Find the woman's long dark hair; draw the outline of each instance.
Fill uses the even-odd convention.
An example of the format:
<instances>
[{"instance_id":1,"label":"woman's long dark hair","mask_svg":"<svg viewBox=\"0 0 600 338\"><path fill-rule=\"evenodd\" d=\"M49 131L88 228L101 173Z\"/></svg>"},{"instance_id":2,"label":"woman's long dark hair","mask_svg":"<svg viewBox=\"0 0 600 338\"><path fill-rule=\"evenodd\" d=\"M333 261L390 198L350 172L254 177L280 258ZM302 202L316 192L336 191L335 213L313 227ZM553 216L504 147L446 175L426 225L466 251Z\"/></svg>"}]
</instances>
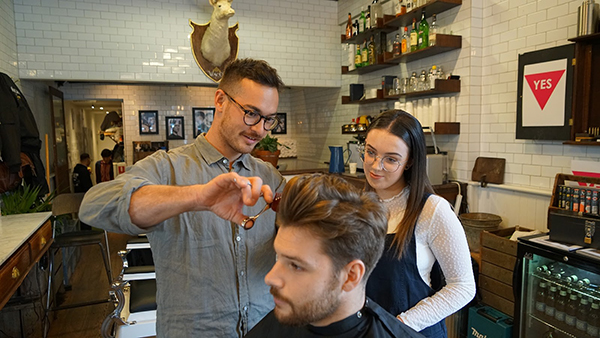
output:
<instances>
[{"instance_id":1,"label":"woman's long dark hair","mask_svg":"<svg viewBox=\"0 0 600 338\"><path fill-rule=\"evenodd\" d=\"M371 130L379 129L384 130L398 137L404 141L409 149L409 158L407 162L409 167L404 170L403 176L407 185L409 186L409 194L406 209L403 217L399 224L397 225L393 243L397 243L399 259L403 255L406 247L410 240L414 232L414 227L427 199L426 196L434 193L432 186L427 176L426 163L426 144L421 125L418 120L408 113L400 110L393 110L384 112L378 115L370 125L367 131L367 137ZM374 190L367 182L366 190Z\"/></svg>"}]
</instances>

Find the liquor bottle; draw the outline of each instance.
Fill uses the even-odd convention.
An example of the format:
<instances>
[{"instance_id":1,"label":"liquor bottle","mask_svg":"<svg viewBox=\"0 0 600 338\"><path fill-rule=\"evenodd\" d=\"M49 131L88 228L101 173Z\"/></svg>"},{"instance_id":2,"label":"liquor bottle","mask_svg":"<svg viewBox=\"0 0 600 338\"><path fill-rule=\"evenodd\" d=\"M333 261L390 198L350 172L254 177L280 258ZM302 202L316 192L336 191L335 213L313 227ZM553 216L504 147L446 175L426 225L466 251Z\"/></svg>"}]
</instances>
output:
<instances>
[{"instance_id":1,"label":"liquor bottle","mask_svg":"<svg viewBox=\"0 0 600 338\"><path fill-rule=\"evenodd\" d=\"M586 189L581 188L580 191L580 196L579 200L580 200L579 212L585 212L586 191Z\"/></svg>"},{"instance_id":2,"label":"liquor bottle","mask_svg":"<svg viewBox=\"0 0 600 338\"><path fill-rule=\"evenodd\" d=\"M442 69L442 66L438 66L440 67L437 67L436 74L436 78L439 79L444 79L444 73Z\"/></svg>"},{"instance_id":3,"label":"liquor bottle","mask_svg":"<svg viewBox=\"0 0 600 338\"><path fill-rule=\"evenodd\" d=\"M378 4L379 0L373 0L371 6L371 26L373 27L377 27L378 18L379 19L383 19L383 13L381 4Z\"/></svg>"},{"instance_id":4,"label":"liquor bottle","mask_svg":"<svg viewBox=\"0 0 600 338\"><path fill-rule=\"evenodd\" d=\"M361 11L360 21L361 27L363 32L366 31L366 17L364 9L364 6L363 9Z\"/></svg>"},{"instance_id":5,"label":"liquor bottle","mask_svg":"<svg viewBox=\"0 0 600 338\"><path fill-rule=\"evenodd\" d=\"M363 45L361 53L361 59L363 68L364 66L369 66L368 59L368 51L367 42L365 38Z\"/></svg>"},{"instance_id":6,"label":"liquor bottle","mask_svg":"<svg viewBox=\"0 0 600 338\"><path fill-rule=\"evenodd\" d=\"M368 59L369 65L372 65L376 63L375 60L375 49L374 36L371 36L370 39L368 47Z\"/></svg>"},{"instance_id":7,"label":"liquor bottle","mask_svg":"<svg viewBox=\"0 0 600 338\"><path fill-rule=\"evenodd\" d=\"M589 189L586 191L585 202L585 213L591 213L591 205L592 195L592 191L593 190Z\"/></svg>"},{"instance_id":8,"label":"liquor bottle","mask_svg":"<svg viewBox=\"0 0 600 338\"><path fill-rule=\"evenodd\" d=\"M591 337L599 337L600 331L600 305L596 300L591 303L590 311L587 317L587 326L586 333Z\"/></svg>"},{"instance_id":9,"label":"liquor bottle","mask_svg":"<svg viewBox=\"0 0 600 338\"><path fill-rule=\"evenodd\" d=\"M354 25L354 36L356 36L360 34L360 25L358 21L358 19L356 19Z\"/></svg>"},{"instance_id":10,"label":"liquor bottle","mask_svg":"<svg viewBox=\"0 0 600 338\"><path fill-rule=\"evenodd\" d=\"M582 297L580 301L576 316L576 324L575 326L578 331L585 333L587 330L587 315L590 309L589 303L586 297Z\"/></svg>"},{"instance_id":11,"label":"liquor bottle","mask_svg":"<svg viewBox=\"0 0 600 338\"><path fill-rule=\"evenodd\" d=\"M413 4L412 0L404 0L406 4L406 13L408 13L412 11L413 9Z\"/></svg>"},{"instance_id":12,"label":"liquor bottle","mask_svg":"<svg viewBox=\"0 0 600 338\"><path fill-rule=\"evenodd\" d=\"M356 48L357 50L355 56L355 67L357 68L362 67L362 60L360 44L356 44Z\"/></svg>"},{"instance_id":13,"label":"liquor bottle","mask_svg":"<svg viewBox=\"0 0 600 338\"><path fill-rule=\"evenodd\" d=\"M421 20L419 24L418 39L418 49L422 49L428 47L429 45L429 25L426 19L426 13L424 8L422 11L422 15Z\"/></svg>"},{"instance_id":14,"label":"liquor bottle","mask_svg":"<svg viewBox=\"0 0 600 338\"><path fill-rule=\"evenodd\" d=\"M565 203L565 207L563 207L567 210L569 210L571 209L570 204L571 206L571 196L572 188L570 187L566 187Z\"/></svg>"},{"instance_id":15,"label":"liquor bottle","mask_svg":"<svg viewBox=\"0 0 600 338\"><path fill-rule=\"evenodd\" d=\"M353 30L352 27L353 26L351 17L351 13L348 13L348 19L346 27L346 39L350 39L353 36L352 31Z\"/></svg>"},{"instance_id":16,"label":"liquor bottle","mask_svg":"<svg viewBox=\"0 0 600 338\"><path fill-rule=\"evenodd\" d=\"M410 51L413 52L417 50L418 49L417 45L418 41L418 35L416 23L416 18L413 18L411 31L410 36Z\"/></svg>"},{"instance_id":17,"label":"liquor bottle","mask_svg":"<svg viewBox=\"0 0 600 338\"><path fill-rule=\"evenodd\" d=\"M534 305L536 314L539 316L543 315L545 312L545 308L546 306L545 301L547 290L547 284L543 279L539 284L535 294L534 302L535 301Z\"/></svg>"},{"instance_id":18,"label":"liquor bottle","mask_svg":"<svg viewBox=\"0 0 600 338\"><path fill-rule=\"evenodd\" d=\"M546 275L546 272L549 271L549 267L546 265L543 265L536 267L536 271L539 273L543 275ZM433 67L435 67L434 65ZM435 71L435 68L434 69Z\"/></svg>"},{"instance_id":19,"label":"liquor bottle","mask_svg":"<svg viewBox=\"0 0 600 338\"><path fill-rule=\"evenodd\" d=\"M579 304L577 295L575 293L571 293L569 297L569 300L566 307L565 314L565 323L569 326L574 328L576 324L577 319L576 318L578 306Z\"/></svg>"},{"instance_id":20,"label":"liquor bottle","mask_svg":"<svg viewBox=\"0 0 600 338\"><path fill-rule=\"evenodd\" d=\"M410 39L408 33L408 28L409 27L405 26L403 32L403 34L401 40L401 53L403 54L408 52L409 50L409 43Z\"/></svg>"},{"instance_id":21,"label":"liquor bottle","mask_svg":"<svg viewBox=\"0 0 600 338\"><path fill-rule=\"evenodd\" d=\"M578 282L579 280L579 279L576 275L572 274L572 275L565 277L565 279L564 279L569 286L569 287L574 288Z\"/></svg>"},{"instance_id":22,"label":"liquor bottle","mask_svg":"<svg viewBox=\"0 0 600 338\"><path fill-rule=\"evenodd\" d=\"M599 213L599 207L598 196L600 193L598 190L593 190L592 192L591 209L591 213L595 215L598 215Z\"/></svg>"},{"instance_id":23,"label":"liquor bottle","mask_svg":"<svg viewBox=\"0 0 600 338\"><path fill-rule=\"evenodd\" d=\"M432 23L429 28L429 46L433 46L436 45L437 33L438 28L436 18L436 14L433 14L432 19Z\"/></svg>"},{"instance_id":24,"label":"liquor bottle","mask_svg":"<svg viewBox=\"0 0 600 338\"><path fill-rule=\"evenodd\" d=\"M545 311L546 318L551 319L549 318L554 318L555 314L555 304L557 292L557 290L556 286L552 285L551 285L548 292L547 293L545 303L546 304L544 313Z\"/></svg>"},{"instance_id":25,"label":"liquor bottle","mask_svg":"<svg viewBox=\"0 0 600 338\"><path fill-rule=\"evenodd\" d=\"M370 29L372 28L371 15L371 6L369 5L366 13L366 17L365 30Z\"/></svg>"},{"instance_id":26,"label":"liquor bottle","mask_svg":"<svg viewBox=\"0 0 600 338\"><path fill-rule=\"evenodd\" d=\"M554 316L556 320L560 323L564 323L565 319L566 311L566 306L568 302L568 295L566 289L561 289L557 298L556 297L555 306L555 314Z\"/></svg>"},{"instance_id":27,"label":"liquor bottle","mask_svg":"<svg viewBox=\"0 0 600 338\"><path fill-rule=\"evenodd\" d=\"M396 33L396 37L394 41L393 50L393 57L397 57L401 55L401 48L400 35Z\"/></svg>"}]
</instances>

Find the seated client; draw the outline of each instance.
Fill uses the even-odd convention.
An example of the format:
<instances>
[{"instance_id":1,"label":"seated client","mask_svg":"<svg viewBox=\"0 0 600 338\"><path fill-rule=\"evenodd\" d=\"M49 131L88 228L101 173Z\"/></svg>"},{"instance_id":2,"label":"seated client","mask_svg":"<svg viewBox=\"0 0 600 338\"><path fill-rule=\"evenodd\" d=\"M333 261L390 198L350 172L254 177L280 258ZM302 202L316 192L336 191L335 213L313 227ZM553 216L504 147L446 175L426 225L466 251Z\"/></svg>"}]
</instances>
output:
<instances>
[{"instance_id":1,"label":"seated client","mask_svg":"<svg viewBox=\"0 0 600 338\"><path fill-rule=\"evenodd\" d=\"M274 247L278 260L265 278L275 302L275 309L265 316L249 333L245 338L283 337L287 338L310 337L423 337L366 297L365 290L367 279L382 253L387 229L387 211L373 193L360 191L344 180L332 175L315 174L295 177L286 185L278 208L277 219L278 232L274 241Z\"/></svg>"}]
</instances>

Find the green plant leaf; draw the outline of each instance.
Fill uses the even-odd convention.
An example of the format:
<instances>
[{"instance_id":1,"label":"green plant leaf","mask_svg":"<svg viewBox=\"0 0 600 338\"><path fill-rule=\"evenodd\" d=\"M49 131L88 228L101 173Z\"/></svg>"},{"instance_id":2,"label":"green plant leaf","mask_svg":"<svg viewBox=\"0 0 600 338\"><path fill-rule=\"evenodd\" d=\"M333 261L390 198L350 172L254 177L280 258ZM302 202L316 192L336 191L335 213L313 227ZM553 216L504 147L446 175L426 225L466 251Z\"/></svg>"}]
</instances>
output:
<instances>
[{"instance_id":1,"label":"green plant leaf","mask_svg":"<svg viewBox=\"0 0 600 338\"><path fill-rule=\"evenodd\" d=\"M39 186L33 188L26 184L11 192L8 192L2 195L2 215L9 215L27 213L46 211L51 210L51 202L55 195L54 191L45 198L38 197L41 187Z\"/></svg>"}]
</instances>

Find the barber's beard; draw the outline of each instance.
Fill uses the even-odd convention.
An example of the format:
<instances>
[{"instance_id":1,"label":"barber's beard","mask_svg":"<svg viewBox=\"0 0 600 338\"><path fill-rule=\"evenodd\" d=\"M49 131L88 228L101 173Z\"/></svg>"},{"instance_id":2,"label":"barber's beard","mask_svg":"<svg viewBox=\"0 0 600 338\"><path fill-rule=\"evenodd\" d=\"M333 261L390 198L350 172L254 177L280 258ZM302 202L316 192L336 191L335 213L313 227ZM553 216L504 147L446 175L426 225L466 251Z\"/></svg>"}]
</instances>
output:
<instances>
[{"instance_id":1,"label":"barber's beard","mask_svg":"<svg viewBox=\"0 0 600 338\"><path fill-rule=\"evenodd\" d=\"M341 302L340 298L338 282L337 278L332 278L326 289L320 294L316 295L310 300L299 305L293 303L288 299L281 296L278 290L272 287L270 291L272 295L284 301L291 309L291 313L284 314L276 307L274 311L276 317L281 324L292 326L303 326L323 320L333 314L339 307Z\"/></svg>"}]
</instances>

